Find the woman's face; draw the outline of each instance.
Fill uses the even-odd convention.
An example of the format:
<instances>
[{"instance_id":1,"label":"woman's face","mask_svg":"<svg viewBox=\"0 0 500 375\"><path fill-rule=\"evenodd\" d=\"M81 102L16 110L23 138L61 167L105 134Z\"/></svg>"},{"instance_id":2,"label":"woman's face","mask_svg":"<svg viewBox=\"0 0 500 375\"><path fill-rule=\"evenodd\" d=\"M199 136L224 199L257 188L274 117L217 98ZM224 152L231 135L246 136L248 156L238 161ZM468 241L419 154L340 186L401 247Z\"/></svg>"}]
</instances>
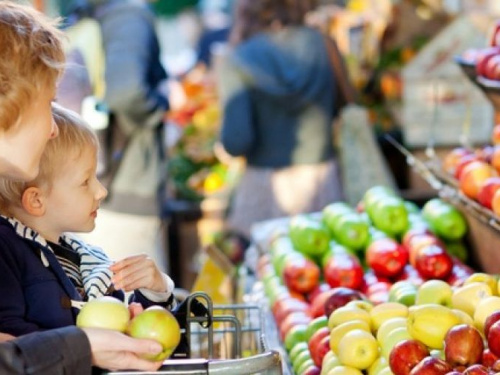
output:
<instances>
[{"instance_id":1,"label":"woman's face","mask_svg":"<svg viewBox=\"0 0 500 375\"><path fill-rule=\"evenodd\" d=\"M6 131L0 132L0 176L20 180L31 180L37 176L39 169L39 162L46 144L49 139L57 136L57 128L52 116L51 104L54 98L55 92L55 88L42 90L33 100L31 104L21 115L17 124Z\"/></svg>"}]
</instances>

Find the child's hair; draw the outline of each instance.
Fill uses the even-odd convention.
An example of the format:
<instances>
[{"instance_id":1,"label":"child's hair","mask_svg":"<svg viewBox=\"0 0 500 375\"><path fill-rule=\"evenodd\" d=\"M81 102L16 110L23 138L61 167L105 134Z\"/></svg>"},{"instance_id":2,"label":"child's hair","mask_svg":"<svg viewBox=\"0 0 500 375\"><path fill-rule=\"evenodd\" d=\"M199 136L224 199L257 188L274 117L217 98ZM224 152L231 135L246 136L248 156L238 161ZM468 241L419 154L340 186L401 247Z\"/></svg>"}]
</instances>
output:
<instances>
[{"instance_id":1,"label":"child's hair","mask_svg":"<svg viewBox=\"0 0 500 375\"><path fill-rule=\"evenodd\" d=\"M25 190L30 187L42 187L50 191L56 172L68 161L70 156L78 156L91 147L97 154L98 146L98 139L93 131L78 114L55 103L52 103L52 113L56 124L59 130L59 135L48 141L41 158L39 173L35 179L29 182L15 181L5 178L0 178L0 213L6 215L10 215L9 208L14 206L21 207L22 197Z\"/></svg>"},{"instance_id":2,"label":"child's hair","mask_svg":"<svg viewBox=\"0 0 500 375\"><path fill-rule=\"evenodd\" d=\"M64 68L65 57L63 43L63 34L57 27L59 21L50 19L30 6L17 4L6 0L0 2L0 129L8 130L16 124L25 108L30 105L31 101L42 89L54 87Z\"/></svg>"}]
</instances>

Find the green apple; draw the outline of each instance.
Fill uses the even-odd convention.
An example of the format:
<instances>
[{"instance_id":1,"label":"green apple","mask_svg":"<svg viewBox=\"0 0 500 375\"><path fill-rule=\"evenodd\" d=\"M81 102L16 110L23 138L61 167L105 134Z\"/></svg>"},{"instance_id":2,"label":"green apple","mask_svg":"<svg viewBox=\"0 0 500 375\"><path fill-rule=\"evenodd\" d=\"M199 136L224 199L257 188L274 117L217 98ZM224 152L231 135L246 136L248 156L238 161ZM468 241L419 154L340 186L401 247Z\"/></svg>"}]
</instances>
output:
<instances>
[{"instance_id":1,"label":"green apple","mask_svg":"<svg viewBox=\"0 0 500 375\"><path fill-rule=\"evenodd\" d=\"M322 211L322 221L325 227L333 234L334 229L338 221L343 215L348 214L355 212L355 211L351 206L344 202L335 202L326 206Z\"/></svg>"},{"instance_id":2,"label":"green apple","mask_svg":"<svg viewBox=\"0 0 500 375\"><path fill-rule=\"evenodd\" d=\"M387 196L379 199L373 206L369 214L374 226L391 236L395 236L403 234L407 229L409 225L408 217L408 213L404 204L404 202L401 198L394 196Z\"/></svg>"},{"instance_id":3,"label":"green apple","mask_svg":"<svg viewBox=\"0 0 500 375\"><path fill-rule=\"evenodd\" d=\"M311 355L309 350L304 350L297 355L292 363L292 368L293 366L294 373L298 373L298 369L305 363L309 361L313 362Z\"/></svg>"},{"instance_id":4,"label":"green apple","mask_svg":"<svg viewBox=\"0 0 500 375\"><path fill-rule=\"evenodd\" d=\"M352 213L346 214L340 217L336 222L333 232L335 239L341 244L355 250L359 250L365 248L366 245L369 238L369 225L360 215L353 211Z\"/></svg>"},{"instance_id":5,"label":"green apple","mask_svg":"<svg viewBox=\"0 0 500 375\"><path fill-rule=\"evenodd\" d=\"M396 196L395 191L387 186L378 185L370 188L365 192L363 196L362 201L365 211L369 212L370 207L371 207L381 198L388 196Z\"/></svg>"},{"instance_id":6,"label":"green apple","mask_svg":"<svg viewBox=\"0 0 500 375\"><path fill-rule=\"evenodd\" d=\"M463 240L459 240L455 241L448 241L445 243L445 247L448 253L453 256L460 260L462 263L467 264L469 256L469 251Z\"/></svg>"},{"instance_id":7,"label":"green apple","mask_svg":"<svg viewBox=\"0 0 500 375\"><path fill-rule=\"evenodd\" d=\"M384 321L377 331L377 333L376 337L380 345L382 345L384 341L385 342L387 337L390 332L396 328L405 327L407 326L407 318L401 317L395 317Z\"/></svg>"},{"instance_id":8,"label":"green apple","mask_svg":"<svg viewBox=\"0 0 500 375\"><path fill-rule=\"evenodd\" d=\"M126 305L118 299L110 296L104 296L91 300L84 305L77 316L76 325L81 328L102 328L125 332L130 319L130 314Z\"/></svg>"},{"instance_id":9,"label":"green apple","mask_svg":"<svg viewBox=\"0 0 500 375\"><path fill-rule=\"evenodd\" d=\"M300 353L304 351L309 351L308 344L307 342L303 341L296 343L289 352L288 355L289 358L291 363L293 363Z\"/></svg>"},{"instance_id":10,"label":"green apple","mask_svg":"<svg viewBox=\"0 0 500 375\"><path fill-rule=\"evenodd\" d=\"M403 304L407 306L411 306L415 304L416 297L417 293L417 288L414 283L409 280L401 280L396 282L390 287L389 294L389 302L397 302Z\"/></svg>"},{"instance_id":11,"label":"green apple","mask_svg":"<svg viewBox=\"0 0 500 375\"><path fill-rule=\"evenodd\" d=\"M385 337L384 342L381 343L381 353L387 361L389 358L389 356L394 346L398 343L404 340L413 339L408 330L407 327L397 327L390 331Z\"/></svg>"},{"instance_id":12,"label":"green apple","mask_svg":"<svg viewBox=\"0 0 500 375\"><path fill-rule=\"evenodd\" d=\"M127 329L128 335L135 338L156 340L162 345L163 351L156 355L143 355L140 357L153 361L161 361L169 357L179 344L181 337L181 330L176 318L171 312L164 308L159 306L153 306L146 309L131 320Z\"/></svg>"},{"instance_id":13,"label":"green apple","mask_svg":"<svg viewBox=\"0 0 500 375\"><path fill-rule=\"evenodd\" d=\"M295 249L300 252L308 256L314 257L321 256L329 249L330 235L327 229L319 222L305 215L297 215L290 220L289 235Z\"/></svg>"},{"instance_id":14,"label":"green apple","mask_svg":"<svg viewBox=\"0 0 500 375\"><path fill-rule=\"evenodd\" d=\"M328 325L328 318L325 316L327 315L323 315L318 317L311 320L307 327L305 334L305 341L308 342L311 337L315 332L321 328L329 326Z\"/></svg>"},{"instance_id":15,"label":"green apple","mask_svg":"<svg viewBox=\"0 0 500 375\"><path fill-rule=\"evenodd\" d=\"M286 350L289 351L291 350L293 346L300 342L306 342L305 337L307 326L306 324L297 324L292 327L286 334L284 341L284 345Z\"/></svg>"},{"instance_id":16,"label":"green apple","mask_svg":"<svg viewBox=\"0 0 500 375\"><path fill-rule=\"evenodd\" d=\"M431 230L438 236L446 240L454 241L463 238L467 231L467 223L462 213L452 205L438 198L434 198L427 202L422 209L422 214L424 218L429 224Z\"/></svg>"},{"instance_id":17,"label":"green apple","mask_svg":"<svg viewBox=\"0 0 500 375\"><path fill-rule=\"evenodd\" d=\"M306 370L310 367L316 367L316 366L313 359L310 359L301 364L302 365L298 367L296 373L299 374L304 374Z\"/></svg>"},{"instance_id":18,"label":"green apple","mask_svg":"<svg viewBox=\"0 0 500 375\"><path fill-rule=\"evenodd\" d=\"M451 304L452 299L453 291L451 286L446 282L442 280L432 279L434 280L428 280L418 287L415 304L419 305L426 304L432 304L430 303L451 307L452 303Z\"/></svg>"},{"instance_id":19,"label":"green apple","mask_svg":"<svg viewBox=\"0 0 500 375\"><path fill-rule=\"evenodd\" d=\"M340 362L344 365L359 369L361 370L368 369L379 356L379 346L377 341L371 333L360 329L355 329L343 335L345 336L340 341L338 347L338 355Z\"/></svg>"},{"instance_id":20,"label":"green apple","mask_svg":"<svg viewBox=\"0 0 500 375\"><path fill-rule=\"evenodd\" d=\"M324 357L323 358L321 369L321 374L319 375L323 375L328 374L329 371L335 367L341 365L339 358L332 351L328 351Z\"/></svg>"}]
</instances>

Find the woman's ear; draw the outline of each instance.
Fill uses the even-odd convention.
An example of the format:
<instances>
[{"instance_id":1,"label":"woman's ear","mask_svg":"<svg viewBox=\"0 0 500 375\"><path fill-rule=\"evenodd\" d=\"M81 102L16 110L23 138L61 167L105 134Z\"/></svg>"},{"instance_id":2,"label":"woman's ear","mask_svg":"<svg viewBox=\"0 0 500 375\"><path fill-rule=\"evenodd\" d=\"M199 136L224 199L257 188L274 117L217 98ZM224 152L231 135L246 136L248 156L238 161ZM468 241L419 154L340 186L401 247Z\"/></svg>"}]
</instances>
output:
<instances>
[{"instance_id":1,"label":"woman's ear","mask_svg":"<svg viewBox=\"0 0 500 375\"><path fill-rule=\"evenodd\" d=\"M22 199L22 206L26 212L33 216L39 217L44 215L45 211L44 197L41 189L37 187L29 187L23 192Z\"/></svg>"}]
</instances>

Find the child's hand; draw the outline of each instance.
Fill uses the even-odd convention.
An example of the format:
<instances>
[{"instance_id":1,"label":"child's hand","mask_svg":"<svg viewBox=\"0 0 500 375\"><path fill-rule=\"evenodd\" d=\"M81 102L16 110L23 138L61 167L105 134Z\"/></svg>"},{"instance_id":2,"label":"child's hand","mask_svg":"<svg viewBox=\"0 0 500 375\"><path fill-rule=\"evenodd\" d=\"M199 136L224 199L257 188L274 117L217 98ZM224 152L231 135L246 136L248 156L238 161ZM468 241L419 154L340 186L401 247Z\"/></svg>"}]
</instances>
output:
<instances>
[{"instance_id":1,"label":"child's hand","mask_svg":"<svg viewBox=\"0 0 500 375\"><path fill-rule=\"evenodd\" d=\"M168 289L163 275L158 268L153 260L145 254L141 254L125 258L117 262L110 266L110 270L114 273L112 280L116 289L121 289L127 292L135 290L135 289L144 288L157 292L164 292Z\"/></svg>"}]
</instances>

